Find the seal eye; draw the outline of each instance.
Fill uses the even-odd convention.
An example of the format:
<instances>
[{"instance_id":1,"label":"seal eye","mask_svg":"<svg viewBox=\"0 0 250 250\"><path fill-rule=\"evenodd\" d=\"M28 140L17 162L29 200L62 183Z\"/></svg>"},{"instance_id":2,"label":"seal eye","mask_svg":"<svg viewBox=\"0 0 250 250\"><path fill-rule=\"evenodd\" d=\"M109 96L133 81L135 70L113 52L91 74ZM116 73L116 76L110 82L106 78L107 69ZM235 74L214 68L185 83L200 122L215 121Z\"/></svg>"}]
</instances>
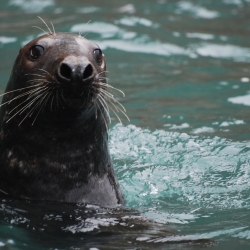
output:
<instances>
[{"instance_id":1,"label":"seal eye","mask_svg":"<svg viewBox=\"0 0 250 250\"><path fill-rule=\"evenodd\" d=\"M93 53L94 58L97 63L101 63L102 61L102 51L99 49L95 49Z\"/></svg>"},{"instance_id":2,"label":"seal eye","mask_svg":"<svg viewBox=\"0 0 250 250\"><path fill-rule=\"evenodd\" d=\"M31 48L30 53L30 58L33 59L37 59L43 55L44 53L44 48L42 46L38 45L35 45Z\"/></svg>"}]
</instances>

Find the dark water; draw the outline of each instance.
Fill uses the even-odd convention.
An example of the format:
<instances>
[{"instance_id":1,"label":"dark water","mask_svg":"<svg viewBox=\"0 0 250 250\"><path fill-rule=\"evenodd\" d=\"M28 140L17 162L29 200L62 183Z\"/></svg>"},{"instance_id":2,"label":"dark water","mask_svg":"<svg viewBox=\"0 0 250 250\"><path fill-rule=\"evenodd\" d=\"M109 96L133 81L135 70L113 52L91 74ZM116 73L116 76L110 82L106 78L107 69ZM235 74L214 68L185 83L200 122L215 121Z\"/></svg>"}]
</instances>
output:
<instances>
[{"instance_id":1,"label":"dark water","mask_svg":"<svg viewBox=\"0 0 250 250\"><path fill-rule=\"evenodd\" d=\"M188 244L189 239L213 238L215 242L210 249L250 249L250 113L250 0L178 1L174 0L144 1L124 1L30 0L8 0L0 2L0 88L3 93L15 58L21 45L41 34L40 30L30 27L36 25L46 29L37 16L42 16L47 22L52 21L57 31L81 32L89 39L97 42L105 53L108 65L110 84L123 90L126 94L126 98L118 98L124 105L131 120L130 124L123 119L124 125L118 124L114 114L110 134L110 147L114 165L127 200L127 207L112 210L80 205L6 200L0 200L0 249L181 249L202 249L208 246L204 243ZM168 230L178 234L175 238Z\"/></svg>"}]
</instances>

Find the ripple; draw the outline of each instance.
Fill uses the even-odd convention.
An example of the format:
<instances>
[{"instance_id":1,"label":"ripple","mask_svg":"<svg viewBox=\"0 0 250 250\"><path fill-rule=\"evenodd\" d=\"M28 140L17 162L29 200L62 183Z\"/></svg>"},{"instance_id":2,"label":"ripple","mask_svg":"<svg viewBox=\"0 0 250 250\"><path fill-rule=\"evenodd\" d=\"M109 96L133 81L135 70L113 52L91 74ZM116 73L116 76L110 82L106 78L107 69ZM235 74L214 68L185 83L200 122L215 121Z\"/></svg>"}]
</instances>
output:
<instances>
[{"instance_id":1,"label":"ripple","mask_svg":"<svg viewBox=\"0 0 250 250\"><path fill-rule=\"evenodd\" d=\"M196 52L200 55L203 56L207 56L217 58L219 58L234 59L235 61L244 62L249 62L250 60L250 49L228 44L224 45L214 44L209 43L211 44L204 44L198 48L197 48Z\"/></svg>"},{"instance_id":2,"label":"ripple","mask_svg":"<svg viewBox=\"0 0 250 250\"><path fill-rule=\"evenodd\" d=\"M205 133L214 133L215 132L214 128L210 127L202 126L204 127L194 129L193 131L192 129L192 133L196 134Z\"/></svg>"},{"instance_id":3,"label":"ripple","mask_svg":"<svg viewBox=\"0 0 250 250\"><path fill-rule=\"evenodd\" d=\"M45 0L41 1L39 0L11 0L10 2L9 0L9 5L17 6L18 7L22 9L27 12L32 13L38 13L43 11L48 7L54 6L55 4L54 0Z\"/></svg>"},{"instance_id":4,"label":"ripple","mask_svg":"<svg viewBox=\"0 0 250 250\"><path fill-rule=\"evenodd\" d=\"M82 23L73 25L70 30L72 32L79 33L79 32L83 33L83 34L88 32L100 34L102 38L107 37L113 37L117 35L122 32L123 34L123 31L118 27L116 25L103 22L95 22L91 23Z\"/></svg>"},{"instance_id":5,"label":"ripple","mask_svg":"<svg viewBox=\"0 0 250 250\"><path fill-rule=\"evenodd\" d=\"M119 20L118 20L115 22L126 26L136 26L138 24L148 27L150 27L157 28L158 26L158 25L152 22L152 21L145 18L141 18L133 16L129 16L131 17L124 17Z\"/></svg>"},{"instance_id":6,"label":"ripple","mask_svg":"<svg viewBox=\"0 0 250 250\"><path fill-rule=\"evenodd\" d=\"M84 13L82 14L90 13L99 12L101 9L97 7L91 6L92 7L88 7L78 8L76 12L79 13Z\"/></svg>"},{"instance_id":7,"label":"ripple","mask_svg":"<svg viewBox=\"0 0 250 250\"><path fill-rule=\"evenodd\" d=\"M246 239L250 240L250 230L246 230L246 231L241 232L237 234L233 235L233 237L237 238Z\"/></svg>"},{"instance_id":8,"label":"ripple","mask_svg":"<svg viewBox=\"0 0 250 250\"><path fill-rule=\"evenodd\" d=\"M183 48L173 44L164 43L156 42L148 42L146 43L142 41L135 41L115 40L107 40L103 41L97 41L97 42L102 49L105 49L110 48L128 52L134 52L139 53L152 54L161 56L180 55L189 55L189 53L184 49Z\"/></svg>"},{"instance_id":9,"label":"ripple","mask_svg":"<svg viewBox=\"0 0 250 250\"><path fill-rule=\"evenodd\" d=\"M228 102L230 102L234 104L240 104L248 106L250 106L250 94L247 95L234 97L228 98Z\"/></svg>"},{"instance_id":10,"label":"ripple","mask_svg":"<svg viewBox=\"0 0 250 250\"><path fill-rule=\"evenodd\" d=\"M179 10L178 8L177 13L189 12L190 13L194 15L195 17L207 19L213 19L219 17L219 13L216 11L209 10L203 7L196 5L193 4L189 2L187 2L181 1L183 2L179 2L178 4Z\"/></svg>"},{"instance_id":11,"label":"ripple","mask_svg":"<svg viewBox=\"0 0 250 250\"><path fill-rule=\"evenodd\" d=\"M118 12L123 13L127 13L131 14L135 13L136 9L134 5L132 4L129 4L125 5L119 8L118 11Z\"/></svg>"},{"instance_id":12,"label":"ripple","mask_svg":"<svg viewBox=\"0 0 250 250\"><path fill-rule=\"evenodd\" d=\"M215 36L211 34L199 33L186 33L186 36L189 38L198 38L204 40L211 40L215 38Z\"/></svg>"},{"instance_id":13,"label":"ripple","mask_svg":"<svg viewBox=\"0 0 250 250\"><path fill-rule=\"evenodd\" d=\"M16 37L12 37L0 36L0 43L5 44L12 43L17 41L17 38Z\"/></svg>"}]
</instances>

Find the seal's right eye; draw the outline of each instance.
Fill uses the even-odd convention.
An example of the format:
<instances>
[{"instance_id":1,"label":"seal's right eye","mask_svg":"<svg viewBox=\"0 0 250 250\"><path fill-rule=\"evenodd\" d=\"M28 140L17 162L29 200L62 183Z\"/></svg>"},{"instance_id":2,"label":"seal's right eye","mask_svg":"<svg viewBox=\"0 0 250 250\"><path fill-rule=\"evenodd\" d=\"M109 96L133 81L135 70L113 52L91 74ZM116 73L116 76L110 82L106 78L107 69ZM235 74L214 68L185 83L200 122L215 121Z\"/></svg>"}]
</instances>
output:
<instances>
[{"instance_id":1,"label":"seal's right eye","mask_svg":"<svg viewBox=\"0 0 250 250\"><path fill-rule=\"evenodd\" d=\"M31 48L30 53L30 58L34 60L34 59L38 59L40 57L44 54L44 48L42 46L38 45L35 45Z\"/></svg>"},{"instance_id":2,"label":"seal's right eye","mask_svg":"<svg viewBox=\"0 0 250 250\"><path fill-rule=\"evenodd\" d=\"M100 64L102 61L102 51L99 49L95 49L93 52L94 58L96 61L96 62Z\"/></svg>"}]
</instances>

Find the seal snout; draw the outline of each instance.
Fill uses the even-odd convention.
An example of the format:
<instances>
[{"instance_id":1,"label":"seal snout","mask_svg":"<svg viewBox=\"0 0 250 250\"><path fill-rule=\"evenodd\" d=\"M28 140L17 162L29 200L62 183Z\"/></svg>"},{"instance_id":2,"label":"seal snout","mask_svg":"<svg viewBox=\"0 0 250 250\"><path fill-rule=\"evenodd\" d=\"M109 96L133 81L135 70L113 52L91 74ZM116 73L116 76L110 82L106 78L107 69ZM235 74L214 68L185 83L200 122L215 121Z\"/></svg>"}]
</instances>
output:
<instances>
[{"instance_id":1,"label":"seal snout","mask_svg":"<svg viewBox=\"0 0 250 250\"><path fill-rule=\"evenodd\" d=\"M65 82L74 84L83 83L91 83L93 80L95 75L94 72L94 68L91 63L87 60L83 60L79 58L71 56L66 58L59 64L59 66L57 72L57 77L60 82Z\"/></svg>"}]
</instances>

